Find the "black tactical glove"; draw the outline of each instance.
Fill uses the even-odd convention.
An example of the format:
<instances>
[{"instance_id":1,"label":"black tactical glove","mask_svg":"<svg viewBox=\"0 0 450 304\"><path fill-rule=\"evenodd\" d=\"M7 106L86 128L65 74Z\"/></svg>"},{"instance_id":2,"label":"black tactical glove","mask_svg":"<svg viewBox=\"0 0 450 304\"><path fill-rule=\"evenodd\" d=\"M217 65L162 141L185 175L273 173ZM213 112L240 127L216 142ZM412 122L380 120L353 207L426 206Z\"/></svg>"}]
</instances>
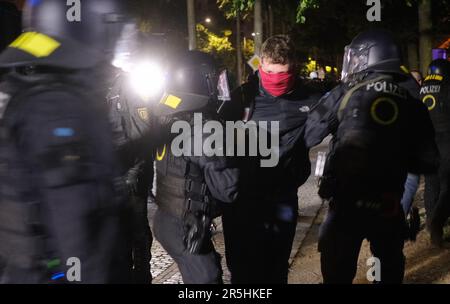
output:
<instances>
[{"instance_id":1,"label":"black tactical glove","mask_svg":"<svg viewBox=\"0 0 450 304\"><path fill-rule=\"evenodd\" d=\"M185 230L184 239L185 246L187 251L192 254L199 254L204 247L205 243L210 237L210 231L211 221L208 216L202 212L197 212L196 214L188 212L185 217L184 222L184 226Z\"/></svg>"},{"instance_id":2,"label":"black tactical glove","mask_svg":"<svg viewBox=\"0 0 450 304\"><path fill-rule=\"evenodd\" d=\"M136 194L138 189L137 188L138 182L138 178L141 171L141 167L140 164L136 164L135 166L128 170L125 176L125 182L128 188L130 194Z\"/></svg>"}]
</instances>

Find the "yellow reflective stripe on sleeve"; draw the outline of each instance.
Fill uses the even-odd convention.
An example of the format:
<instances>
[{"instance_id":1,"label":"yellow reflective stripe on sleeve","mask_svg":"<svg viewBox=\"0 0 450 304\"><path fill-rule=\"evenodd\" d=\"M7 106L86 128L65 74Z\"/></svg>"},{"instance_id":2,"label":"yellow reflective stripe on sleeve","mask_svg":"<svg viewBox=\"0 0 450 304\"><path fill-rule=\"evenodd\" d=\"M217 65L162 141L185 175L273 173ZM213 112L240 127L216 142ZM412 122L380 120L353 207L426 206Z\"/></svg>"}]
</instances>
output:
<instances>
[{"instance_id":1,"label":"yellow reflective stripe on sleeve","mask_svg":"<svg viewBox=\"0 0 450 304\"><path fill-rule=\"evenodd\" d=\"M402 65L401 64L400 68L404 73L409 74L410 72L406 66Z\"/></svg>"},{"instance_id":2,"label":"yellow reflective stripe on sleeve","mask_svg":"<svg viewBox=\"0 0 450 304\"><path fill-rule=\"evenodd\" d=\"M28 53L38 58L50 56L61 44L59 42L52 38L43 34L35 32L26 32L19 36L15 41L10 44L10 47L16 48Z\"/></svg>"}]
</instances>

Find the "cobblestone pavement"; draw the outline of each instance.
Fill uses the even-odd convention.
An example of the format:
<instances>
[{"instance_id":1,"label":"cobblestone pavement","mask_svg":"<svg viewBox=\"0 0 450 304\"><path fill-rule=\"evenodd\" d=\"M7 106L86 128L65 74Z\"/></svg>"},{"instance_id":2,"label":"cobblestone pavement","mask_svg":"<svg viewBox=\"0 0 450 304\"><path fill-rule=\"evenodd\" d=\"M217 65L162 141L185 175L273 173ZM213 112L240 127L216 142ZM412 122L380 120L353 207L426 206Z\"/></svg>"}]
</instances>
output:
<instances>
[{"instance_id":1,"label":"cobblestone pavement","mask_svg":"<svg viewBox=\"0 0 450 304\"><path fill-rule=\"evenodd\" d=\"M291 264L299 249L316 216L322 205L321 201L317 195L317 179L314 175L316 158L319 151L326 151L328 140L314 149L312 149L310 154L312 165L312 174L305 184L300 187L298 192L299 200L299 213L297 229L290 258L290 264ZM152 255L151 266L151 271L154 284L183 284L183 282L177 266L173 259L169 256L158 242L154 239L151 251ZM227 268L224 253L224 242L221 222L220 219L216 223L216 230L213 239L216 250L222 255L222 266L224 273L224 283L230 283L230 274ZM150 204L148 209L149 211L149 220L152 227L152 221L156 208L155 204Z\"/></svg>"}]
</instances>

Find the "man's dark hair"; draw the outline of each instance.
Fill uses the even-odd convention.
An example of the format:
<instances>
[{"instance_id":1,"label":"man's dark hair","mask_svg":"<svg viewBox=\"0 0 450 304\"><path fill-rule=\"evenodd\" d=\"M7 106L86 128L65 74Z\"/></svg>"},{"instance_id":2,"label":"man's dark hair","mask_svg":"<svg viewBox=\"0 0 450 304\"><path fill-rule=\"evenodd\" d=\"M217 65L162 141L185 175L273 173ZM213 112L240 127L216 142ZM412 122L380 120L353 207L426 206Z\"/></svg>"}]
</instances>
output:
<instances>
[{"instance_id":1,"label":"man's dark hair","mask_svg":"<svg viewBox=\"0 0 450 304\"><path fill-rule=\"evenodd\" d=\"M274 64L295 64L296 60L296 55L295 46L290 37L286 35L276 35L267 39L263 44L261 48L261 58L265 58L269 60Z\"/></svg>"}]
</instances>

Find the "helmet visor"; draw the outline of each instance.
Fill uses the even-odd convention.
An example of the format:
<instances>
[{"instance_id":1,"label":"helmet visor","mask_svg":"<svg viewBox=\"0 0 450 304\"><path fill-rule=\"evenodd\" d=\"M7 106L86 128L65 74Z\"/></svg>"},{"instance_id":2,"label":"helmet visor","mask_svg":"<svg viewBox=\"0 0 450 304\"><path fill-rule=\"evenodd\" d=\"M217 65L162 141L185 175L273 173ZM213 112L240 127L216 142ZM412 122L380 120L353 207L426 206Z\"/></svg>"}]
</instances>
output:
<instances>
[{"instance_id":1,"label":"helmet visor","mask_svg":"<svg viewBox=\"0 0 450 304\"><path fill-rule=\"evenodd\" d=\"M170 75L167 82L167 86L166 91L180 92L206 96L209 97L217 96L217 76L215 73L205 72L202 68L194 67L190 68L183 68L176 71Z\"/></svg>"},{"instance_id":2,"label":"helmet visor","mask_svg":"<svg viewBox=\"0 0 450 304\"><path fill-rule=\"evenodd\" d=\"M369 54L369 47L352 48L346 45L344 55L342 72L341 76L341 80L345 81L350 75L357 73L364 70L368 68Z\"/></svg>"}]
</instances>

